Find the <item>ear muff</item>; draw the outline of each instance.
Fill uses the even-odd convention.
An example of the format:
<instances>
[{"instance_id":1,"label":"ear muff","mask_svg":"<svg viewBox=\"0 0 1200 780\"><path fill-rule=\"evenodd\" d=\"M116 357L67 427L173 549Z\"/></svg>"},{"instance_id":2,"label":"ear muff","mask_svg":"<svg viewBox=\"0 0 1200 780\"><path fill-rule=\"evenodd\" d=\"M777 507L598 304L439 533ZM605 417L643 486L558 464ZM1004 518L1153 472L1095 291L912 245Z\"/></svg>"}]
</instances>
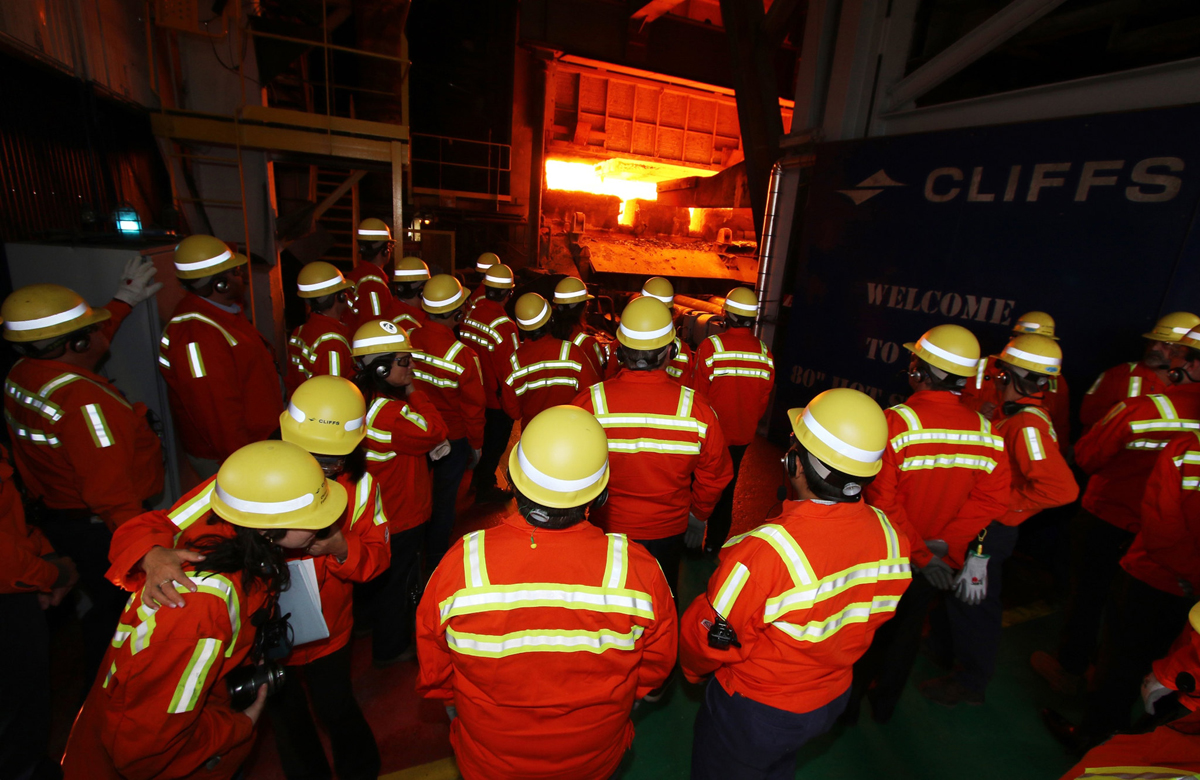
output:
<instances>
[{"instance_id":1,"label":"ear muff","mask_svg":"<svg viewBox=\"0 0 1200 780\"><path fill-rule=\"evenodd\" d=\"M669 360L673 360L677 358L680 353L680 349L678 341L672 341L670 349L670 355Z\"/></svg>"},{"instance_id":2,"label":"ear muff","mask_svg":"<svg viewBox=\"0 0 1200 780\"><path fill-rule=\"evenodd\" d=\"M226 294L229 290L229 281L223 276L218 276L213 283L213 288L216 293L221 294Z\"/></svg>"},{"instance_id":3,"label":"ear muff","mask_svg":"<svg viewBox=\"0 0 1200 780\"><path fill-rule=\"evenodd\" d=\"M909 378L918 383L928 381L929 379L924 369L918 365L907 372Z\"/></svg>"},{"instance_id":4,"label":"ear muff","mask_svg":"<svg viewBox=\"0 0 1200 780\"><path fill-rule=\"evenodd\" d=\"M375 375L380 379L385 379L390 375L394 361L394 357L389 359L378 361L374 370Z\"/></svg>"},{"instance_id":5,"label":"ear muff","mask_svg":"<svg viewBox=\"0 0 1200 780\"><path fill-rule=\"evenodd\" d=\"M798 456L798 452L794 449L789 449L784 455L782 460L786 473L793 478L797 476L799 467Z\"/></svg>"},{"instance_id":6,"label":"ear muff","mask_svg":"<svg viewBox=\"0 0 1200 780\"><path fill-rule=\"evenodd\" d=\"M78 354L84 353L90 348L91 342L90 334L85 333L85 334L71 340L68 345L70 350Z\"/></svg>"},{"instance_id":7,"label":"ear muff","mask_svg":"<svg viewBox=\"0 0 1200 780\"><path fill-rule=\"evenodd\" d=\"M337 292L335 298L336 302L343 304L349 303L349 298L348 293L344 290Z\"/></svg>"},{"instance_id":8,"label":"ear muff","mask_svg":"<svg viewBox=\"0 0 1200 780\"><path fill-rule=\"evenodd\" d=\"M596 498L591 503L590 509L594 510L603 507L607 502L609 498L609 491L607 485Z\"/></svg>"}]
</instances>

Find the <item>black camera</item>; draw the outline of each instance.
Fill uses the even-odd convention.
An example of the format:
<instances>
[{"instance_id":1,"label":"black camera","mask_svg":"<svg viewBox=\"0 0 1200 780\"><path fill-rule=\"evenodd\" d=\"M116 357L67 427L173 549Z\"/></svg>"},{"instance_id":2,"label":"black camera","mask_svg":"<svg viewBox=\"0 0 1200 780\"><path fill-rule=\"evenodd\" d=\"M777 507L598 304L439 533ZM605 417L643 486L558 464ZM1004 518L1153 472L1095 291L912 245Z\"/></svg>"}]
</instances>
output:
<instances>
[{"instance_id":1,"label":"black camera","mask_svg":"<svg viewBox=\"0 0 1200 780\"><path fill-rule=\"evenodd\" d=\"M267 685L267 696L273 695L281 689L286 679L285 669L280 664L268 661L256 666L239 667L227 675L225 679L231 707L236 711L243 711L253 704L257 696L258 687Z\"/></svg>"},{"instance_id":2,"label":"black camera","mask_svg":"<svg viewBox=\"0 0 1200 780\"><path fill-rule=\"evenodd\" d=\"M278 602L274 602L258 610L251 616L251 623L258 628L250 655L253 664L233 670L225 677L226 685L231 701L231 707L237 711L243 711L256 701L258 687L267 685L267 695L273 695L281 689L286 679L285 670L279 662L290 655L293 644L287 615L278 615Z\"/></svg>"}]
</instances>

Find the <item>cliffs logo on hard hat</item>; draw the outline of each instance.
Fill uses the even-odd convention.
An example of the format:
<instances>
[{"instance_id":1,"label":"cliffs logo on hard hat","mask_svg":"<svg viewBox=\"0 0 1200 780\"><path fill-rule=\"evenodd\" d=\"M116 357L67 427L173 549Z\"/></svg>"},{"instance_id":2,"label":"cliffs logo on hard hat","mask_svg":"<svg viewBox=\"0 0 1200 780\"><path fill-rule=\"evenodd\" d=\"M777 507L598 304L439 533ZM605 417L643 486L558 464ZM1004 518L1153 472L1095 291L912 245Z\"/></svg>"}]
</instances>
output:
<instances>
[{"instance_id":1,"label":"cliffs logo on hard hat","mask_svg":"<svg viewBox=\"0 0 1200 780\"><path fill-rule=\"evenodd\" d=\"M1148 157L1129 164L1126 160L1038 163L1020 163L1007 166L951 166L934 168L924 177L923 198L930 203L968 202L979 203L1036 202L1088 202L1090 198L1107 192L1131 202L1144 203L1161 203L1173 200L1181 191L1182 178L1174 174L1184 171L1184 159L1177 157ZM850 188L835 190L859 206L888 189L909 187L908 183L898 181L881 169Z\"/></svg>"},{"instance_id":2,"label":"cliffs logo on hard hat","mask_svg":"<svg viewBox=\"0 0 1200 780\"><path fill-rule=\"evenodd\" d=\"M341 421L335 420L317 419L316 422L320 424L339 426L342 424Z\"/></svg>"}]
</instances>

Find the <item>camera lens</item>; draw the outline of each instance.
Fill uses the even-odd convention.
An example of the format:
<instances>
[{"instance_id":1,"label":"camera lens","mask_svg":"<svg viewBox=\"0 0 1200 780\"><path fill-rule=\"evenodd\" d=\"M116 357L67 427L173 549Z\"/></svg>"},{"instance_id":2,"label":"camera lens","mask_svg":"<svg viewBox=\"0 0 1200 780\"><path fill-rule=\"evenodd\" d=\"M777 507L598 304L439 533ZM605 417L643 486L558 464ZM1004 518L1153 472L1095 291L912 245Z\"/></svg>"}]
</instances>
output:
<instances>
[{"instance_id":1,"label":"camera lens","mask_svg":"<svg viewBox=\"0 0 1200 780\"><path fill-rule=\"evenodd\" d=\"M285 670L280 664L269 662L256 666L239 667L226 676L226 685L230 698L230 706L236 711L243 711L254 703L259 686L266 685L268 696L273 695L281 689L286 679Z\"/></svg>"}]
</instances>

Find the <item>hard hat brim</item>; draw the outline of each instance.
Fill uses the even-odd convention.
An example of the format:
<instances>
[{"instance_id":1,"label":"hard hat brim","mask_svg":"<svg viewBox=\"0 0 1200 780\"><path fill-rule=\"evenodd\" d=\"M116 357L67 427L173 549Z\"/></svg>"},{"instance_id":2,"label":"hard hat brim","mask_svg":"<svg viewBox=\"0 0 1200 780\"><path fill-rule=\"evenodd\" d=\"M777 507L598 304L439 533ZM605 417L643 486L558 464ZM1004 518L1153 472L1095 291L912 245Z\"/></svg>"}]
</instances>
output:
<instances>
[{"instance_id":1,"label":"hard hat brim","mask_svg":"<svg viewBox=\"0 0 1200 780\"><path fill-rule=\"evenodd\" d=\"M1151 332L1142 334L1142 337L1149 340L1165 343L1177 343L1182 340L1183 335L1181 335L1177 338L1173 338Z\"/></svg>"},{"instance_id":2,"label":"hard hat brim","mask_svg":"<svg viewBox=\"0 0 1200 780\"><path fill-rule=\"evenodd\" d=\"M592 300L596 297L588 293L568 300L564 300L560 299L558 293L555 293L552 299L552 303L556 305L571 305Z\"/></svg>"},{"instance_id":3,"label":"hard hat brim","mask_svg":"<svg viewBox=\"0 0 1200 780\"><path fill-rule=\"evenodd\" d=\"M309 291L298 291L298 297L305 299L311 299L320 298L335 294L340 291L351 289L355 286L348 279L343 281L330 287Z\"/></svg>"},{"instance_id":4,"label":"hard hat brim","mask_svg":"<svg viewBox=\"0 0 1200 780\"><path fill-rule=\"evenodd\" d=\"M285 515L270 515L250 513L235 509L227 505L214 490L211 499L211 505L215 514L232 524L247 528L262 529L301 530L320 530L333 524L344 514L348 503L348 495L344 487L334 480L326 479L327 495L325 501Z\"/></svg>"},{"instance_id":5,"label":"hard hat brim","mask_svg":"<svg viewBox=\"0 0 1200 780\"><path fill-rule=\"evenodd\" d=\"M237 253L233 253L231 258L217 265L210 267L196 270L182 271L176 266L175 269L176 278L188 280L203 278L215 275L224 271L244 265L248 264L249 260L247 256Z\"/></svg>"},{"instance_id":6,"label":"hard hat brim","mask_svg":"<svg viewBox=\"0 0 1200 780\"><path fill-rule=\"evenodd\" d=\"M315 455L345 456L351 453L366 436L367 428L364 424L358 431L348 432L343 428L337 426L336 430L341 431L342 435L335 440L311 435L285 410L280 416L280 427L282 440L296 445ZM334 426L324 426L333 430Z\"/></svg>"},{"instance_id":7,"label":"hard hat brim","mask_svg":"<svg viewBox=\"0 0 1200 780\"><path fill-rule=\"evenodd\" d=\"M800 444L820 461L828 466L851 476L872 477L878 474L882 468L882 459L869 463L857 460L837 452L815 435L804 423L802 419L807 407L788 409L787 414L792 430Z\"/></svg>"},{"instance_id":8,"label":"hard hat brim","mask_svg":"<svg viewBox=\"0 0 1200 780\"><path fill-rule=\"evenodd\" d=\"M30 330L10 330L7 323L4 327L3 334L5 340L16 343L24 343L46 339L70 333L83 328L109 320L112 313L106 308L91 309L89 313L73 320Z\"/></svg>"},{"instance_id":9,"label":"hard hat brim","mask_svg":"<svg viewBox=\"0 0 1200 780\"><path fill-rule=\"evenodd\" d=\"M978 369L955 364L938 356L920 349L915 342L905 342L903 347L930 365L955 376L964 377L974 377L977 373Z\"/></svg>"},{"instance_id":10,"label":"hard hat brim","mask_svg":"<svg viewBox=\"0 0 1200 780\"><path fill-rule=\"evenodd\" d=\"M510 452L509 463L509 475L514 486L524 495L539 504L553 508L571 508L581 506L590 502L600 495L607 486L611 475L611 463L600 480L584 489L570 492L555 492L536 484L525 475L519 463L518 447L514 446Z\"/></svg>"}]
</instances>

